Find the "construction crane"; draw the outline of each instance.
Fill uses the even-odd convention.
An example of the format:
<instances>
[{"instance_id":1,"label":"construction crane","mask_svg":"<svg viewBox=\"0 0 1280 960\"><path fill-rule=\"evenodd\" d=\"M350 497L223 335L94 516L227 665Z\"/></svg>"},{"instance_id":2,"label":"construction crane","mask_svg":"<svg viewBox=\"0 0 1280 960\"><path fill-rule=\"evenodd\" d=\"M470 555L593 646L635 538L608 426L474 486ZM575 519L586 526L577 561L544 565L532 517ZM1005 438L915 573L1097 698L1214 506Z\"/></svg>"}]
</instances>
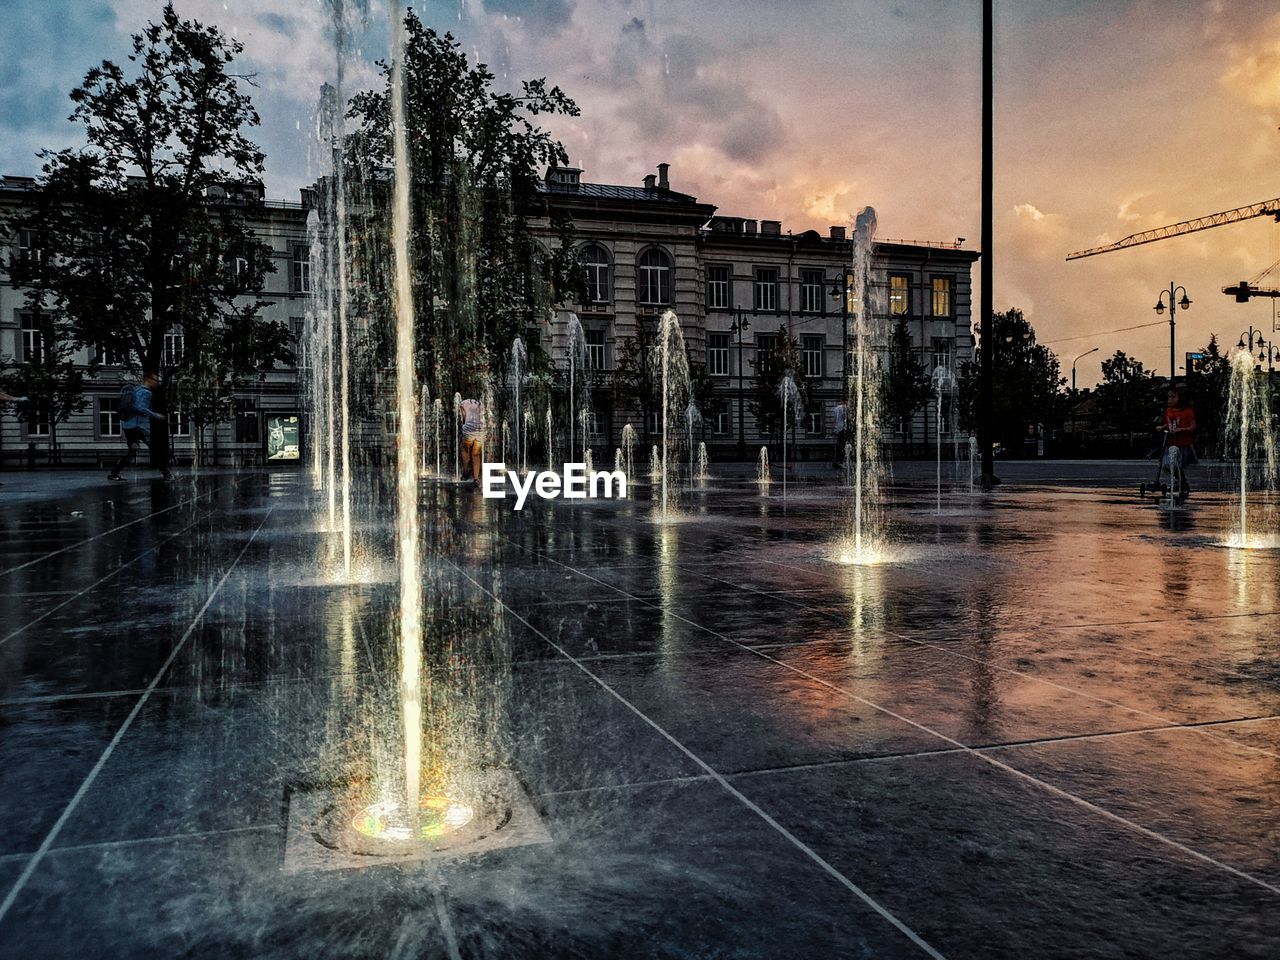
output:
<instances>
[{"instance_id":1,"label":"construction crane","mask_svg":"<svg viewBox=\"0 0 1280 960\"><path fill-rule=\"evenodd\" d=\"M1215 227L1226 225L1261 216L1271 216L1280 222L1280 197L1247 206L1234 209L1133 234L1114 243L1075 252L1065 258L1069 261L1132 247Z\"/></svg>"},{"instance_id":2,"label":"construction crane","mask_svg":"<svg viewBox=\"0 0 1280 960\"><path fill-rule=\"evenodd\" d=\"M1280 298L1280 288L1268 287L1260 287L1254 283L1242 280L1235 286L1222 287L1222 292L1235 298L1236 302L1241 303L1248 302L1252 297L1269 298Z\"/></svg>"}]
</instances>

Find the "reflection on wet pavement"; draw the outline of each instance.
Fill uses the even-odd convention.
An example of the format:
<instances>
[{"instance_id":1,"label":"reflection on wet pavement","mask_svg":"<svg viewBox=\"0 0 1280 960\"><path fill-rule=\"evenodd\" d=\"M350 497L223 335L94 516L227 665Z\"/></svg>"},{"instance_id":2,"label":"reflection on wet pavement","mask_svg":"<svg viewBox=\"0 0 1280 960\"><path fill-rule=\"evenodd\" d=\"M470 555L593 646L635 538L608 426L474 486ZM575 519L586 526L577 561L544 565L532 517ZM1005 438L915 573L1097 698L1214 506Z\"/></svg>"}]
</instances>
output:
<instances>
[{"instance_id":1,"label":"reflection on wet pavement","mask_svg":"<svg viewBox=\"0 0 1280 960\"><path fill-rule=\"evenodd\" d=\"M863 569L830 562L847 495L835 486L797 485L785 505L746 482L719 481L690 499L682 523L655 524L646 487L631 502L531 502L520 515L450 484L422 484L427 668L460 726L450 734L476 763L515 771L553 840L420 865L285 874L282 863L291 794L371 778L393 752L399 662L390 496L372 489L358 505L352 578L344 581L305 478L288 474L213 475L175 486L77 487L61 499L0 505L0 814L0 956L879 957L1280 956L1280 552L1221 548L1228 501L1204 494L1176 521L1112 488L1039 484L953 501L936 517L927 485L898 484L892 520L898 562Z\"/></svg>"}]
</instances>

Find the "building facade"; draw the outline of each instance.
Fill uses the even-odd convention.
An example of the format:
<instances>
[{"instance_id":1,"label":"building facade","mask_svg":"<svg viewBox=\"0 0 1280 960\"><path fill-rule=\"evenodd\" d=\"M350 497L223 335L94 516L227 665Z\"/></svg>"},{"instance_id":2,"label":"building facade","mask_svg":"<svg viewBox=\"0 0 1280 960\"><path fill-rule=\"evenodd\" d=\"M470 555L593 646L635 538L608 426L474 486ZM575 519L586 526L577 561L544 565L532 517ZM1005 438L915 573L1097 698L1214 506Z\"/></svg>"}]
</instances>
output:
<instances>
[{"instance_id":1,"label":"building facade","mask_svg":"<svg viewBox=\"0 0 1280 960\"><path fill-rule=\"evenodd\" d=\"M612 378L627 340L672 308L679 318L692 361L705 367L712 393L699 432L714 459L744 456L779 437L761 430L750 408L759 359L775 346L780 327L801 344L805 407L794 437L797 458L830 457L835 407L844 395L845 346L850 342L843 286L853 247L843 227L794 234L778 222L717 215L716 207L671 188L669 165L662 164L638 187L583 182L581 170L562 166L548 170L542 187L550 204L573 217L587 273L587 299L558 310L541 331L558 366L565 362L569 311L576 312L583 326L595 389L592 441L608 459L625 423L638 419L638 408L612 390ZM973 353L970 312L971 266L979 255L954 244L887 240L876 243L872 277L887 322L905 320L925 370L955 369ZM218 464L304 463L307 437L300 370L279 367L237 393L232 420L207 430L205 453ZM274 270L266 276L264 316L285 323L299 337L311 302L311 266L306 220L317 191L304 188L298 201L255 202L253 226L272 250ZM98 467L118 457L124 445L115 408L127 372L99 356L95 376L86 382L86 407L56 430L61 464ZM0 414L0 465L42 464L50 461L50 426L38 416L18 418L11 408ZM0 362L9 367L35 348L25 294L0 273ZM944 440L959 440L945 408L941 424L931 404L895 442L932 442L941 426ZM180 410L170 414L173 453L179 463L192 463L197 448L191 425ZM28 177L0 179L0 218L28 202L36 183ZM18 232L9 253L16 257L38 255L36 238ZM646 444L657 424L633 423ZM165 349L181 353L181 335L175 331ZM534 227L550 242L549 223L535 220ZM87 347L78 358L87 366L93 358Z\"/></svg>"}]
</instances>

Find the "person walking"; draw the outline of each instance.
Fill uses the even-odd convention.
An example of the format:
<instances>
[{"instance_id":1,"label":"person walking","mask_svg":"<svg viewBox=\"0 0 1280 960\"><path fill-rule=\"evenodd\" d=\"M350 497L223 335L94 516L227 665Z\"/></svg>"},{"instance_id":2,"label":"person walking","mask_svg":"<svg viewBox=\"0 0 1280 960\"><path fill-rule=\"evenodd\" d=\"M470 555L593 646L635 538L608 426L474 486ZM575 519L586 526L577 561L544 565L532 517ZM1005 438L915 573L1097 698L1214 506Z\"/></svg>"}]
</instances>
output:
<instances>
[{"instance_id":1,"label":"person walking","mask_svg":"<svg viewBox=\"0 0 1280 960\"><path fill-rule=\"evenodd\" d=\"M478 399L470 398L462 401L460 407L462 418L462 478L471 480L473 484L479 485L482 466L484 435L483 405Z\"/></svg>"},{"instance_id":2,"label":"person walking","mask_svg":"<svg viewBox=\"0 0 1280 960\"><path fill-rule=\"evenodd\" d=\"M153 371L144 372L143 384L122 388L119 410L122 429L127 446L126 452L117 460L108 476L110 481L123 481L119 471L133 460L139 444L146 445L150 452L151 444L150 438L152 422L164 420L164 415L152 409L153 391L159 380ZM166 463L158 464L163 480L173 479Z\"/></svg>"}]
</instances>

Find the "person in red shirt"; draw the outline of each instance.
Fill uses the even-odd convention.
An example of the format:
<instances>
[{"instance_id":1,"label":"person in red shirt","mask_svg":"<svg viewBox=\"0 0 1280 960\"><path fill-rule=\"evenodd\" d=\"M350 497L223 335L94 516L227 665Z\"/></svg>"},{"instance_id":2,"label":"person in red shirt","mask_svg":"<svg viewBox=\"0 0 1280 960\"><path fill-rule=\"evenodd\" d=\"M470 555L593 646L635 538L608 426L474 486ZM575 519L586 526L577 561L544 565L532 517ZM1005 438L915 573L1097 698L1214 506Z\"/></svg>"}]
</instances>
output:
<instances>
[{"instance_id":1,"label":"person in red shirt","mask_svg":"<svg viewBox=\"0 0 1280 960\"><path fill-rule=\"evenodd\" d=\"M1190 493L1184 470L1198 461L1193 444L1196 421L1193 407L1184 397L1182 391L1175 385L1168 391L1167 404L1164 415L1164 429L1167 435L1167 445L1178 449L1179 488L1184 495Z\"/></svg>"}]
</instances>

